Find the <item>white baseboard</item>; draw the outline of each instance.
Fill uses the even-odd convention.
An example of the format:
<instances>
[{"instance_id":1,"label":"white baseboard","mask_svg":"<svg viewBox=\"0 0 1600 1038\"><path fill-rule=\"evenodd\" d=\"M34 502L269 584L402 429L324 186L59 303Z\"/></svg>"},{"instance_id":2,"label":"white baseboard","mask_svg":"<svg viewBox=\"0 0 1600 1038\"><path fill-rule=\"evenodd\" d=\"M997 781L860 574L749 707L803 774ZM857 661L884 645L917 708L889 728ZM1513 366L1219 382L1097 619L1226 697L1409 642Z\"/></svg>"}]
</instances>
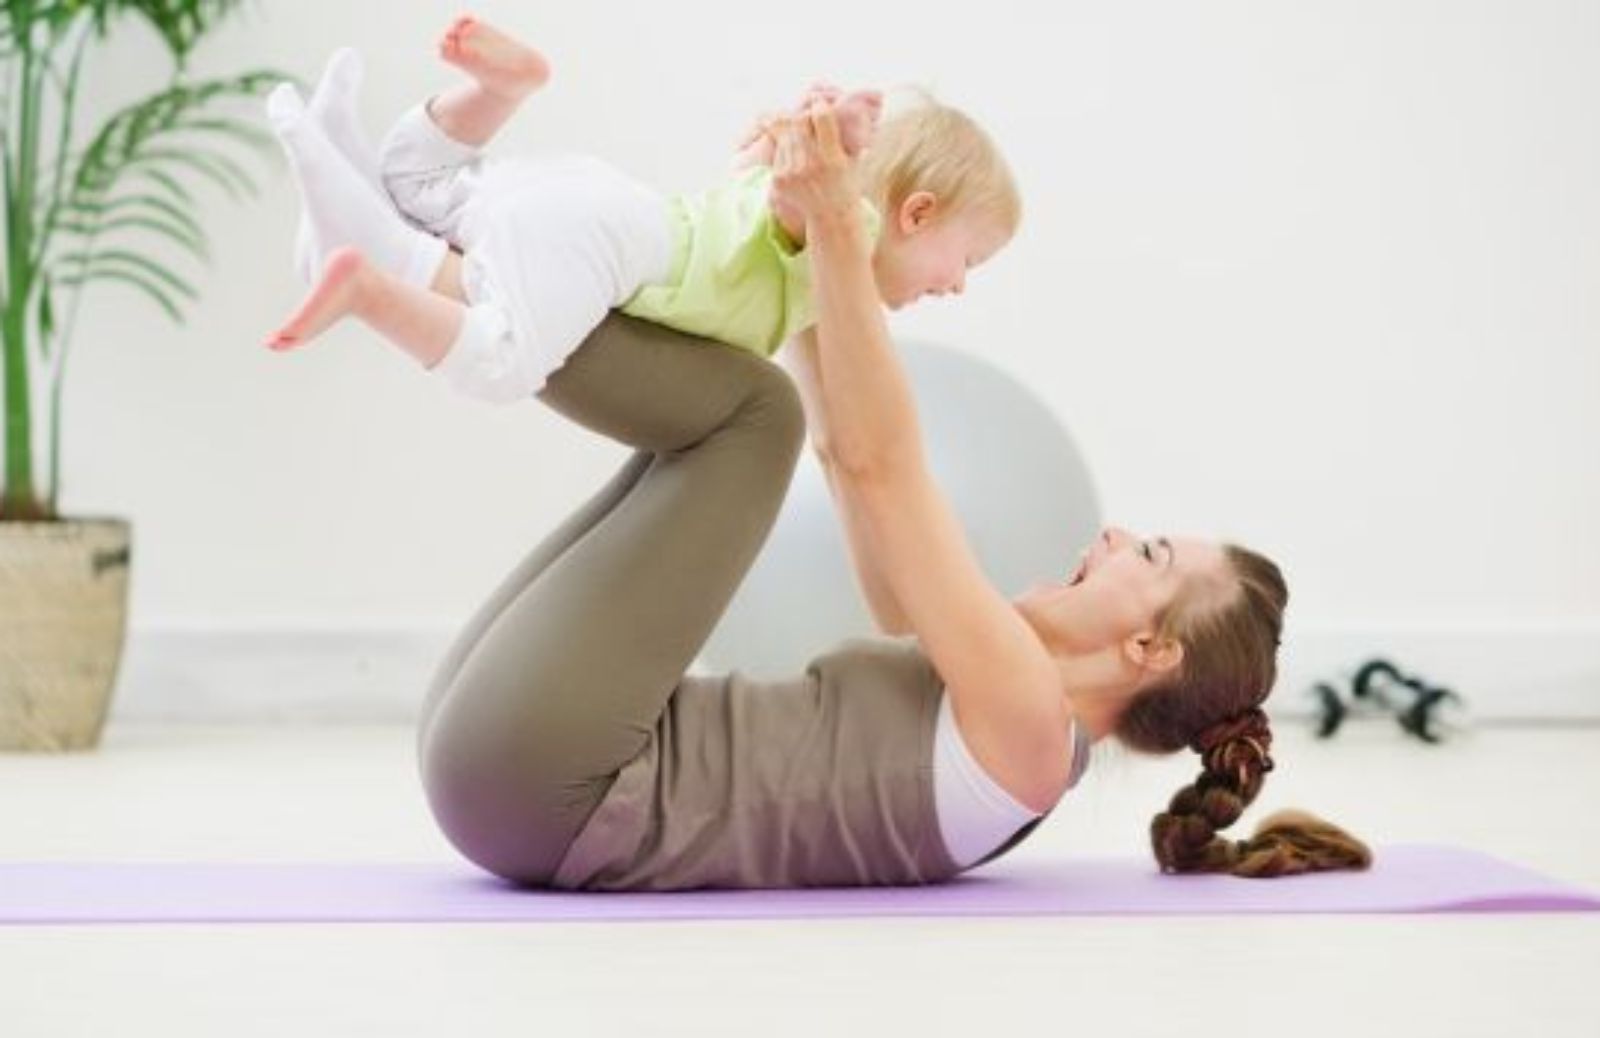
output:
<instances>
[{"instance_id":1,"label":"white baseboard","mask_svg":"<svg viewBox=\"0 0 1600 1038\"><path fill-rule=\"evenodd\" d=\"M197 623L130 627L111 712L112 720L199 722L261 721L266 722L349 722L406 721L415 717L433 671L449 646L454 630L443 627L375 627Z\"/></svg>"},{"instance_id":2,"label":"white baseboard","mask_svg":"<svg viewBox=\"0 0 1600 1038\"><path fill-rule=\"evenodd\" d=\"M413 720L433 673L456 632L451 627L318 627L282 624L221 625L157 624L130 629L111 715L113 720L193 722L405 722ZM1600 620L1548 625L1381 629L1335 626L1297 630L1283 648L1281 680L1268 705L1273 716L1304 717L1315 709L1308 688L1318 679L1342 683L1360 662L1376 655L1391 659L1403 670L1460 693L1475 720L1600 720Z\"/></svg>"}]
</instances>

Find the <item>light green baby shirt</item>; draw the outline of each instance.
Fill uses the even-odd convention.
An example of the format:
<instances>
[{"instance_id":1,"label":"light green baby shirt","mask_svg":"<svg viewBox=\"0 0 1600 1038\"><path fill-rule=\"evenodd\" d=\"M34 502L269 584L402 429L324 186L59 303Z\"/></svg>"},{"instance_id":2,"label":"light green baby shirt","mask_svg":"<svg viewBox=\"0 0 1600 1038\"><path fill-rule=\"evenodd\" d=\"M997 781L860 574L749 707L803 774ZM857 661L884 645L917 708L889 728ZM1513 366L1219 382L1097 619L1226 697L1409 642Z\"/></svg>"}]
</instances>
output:
<instances>
[{"instance_id":1,"label":"light green baby shirt","mask_svg":"<svg viewBox=\"0 0 1600 1038\"><path fill-rule=\"evenodd\" d=\"M690 333L711 338L770 357L790 336L814 323L815 315L809 257L791 243L771 211L769 197L772 175L770 168L757 165L704 192L672 196L668 201L673 237L671 272L665 282L644 286L622 305L621 312ZM881 223L877 209L863 198L862 209L870 239L875 241Z\"/></svg>"}]
</instances>

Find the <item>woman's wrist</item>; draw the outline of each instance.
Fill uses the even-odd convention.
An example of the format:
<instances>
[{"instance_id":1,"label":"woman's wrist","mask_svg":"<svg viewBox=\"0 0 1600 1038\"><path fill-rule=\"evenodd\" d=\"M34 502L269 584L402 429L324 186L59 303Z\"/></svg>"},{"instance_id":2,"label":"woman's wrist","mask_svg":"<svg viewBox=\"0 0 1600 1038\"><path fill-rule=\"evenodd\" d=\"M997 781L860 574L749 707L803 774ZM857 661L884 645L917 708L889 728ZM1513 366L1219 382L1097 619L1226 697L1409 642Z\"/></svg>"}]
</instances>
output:
<instances>
[{"instance_id":1,"label":"woman's wrist","mask_svg":"<svg viewBox=\"0 0 1600 1038\"><path fill-rule=\"evenodd\" d=\"M831 206L808 213L806 220L806 232L808 243L813 244L825 241L836 246L860 245L864 249L867 236L859 205Z\"/></svg>"}]
</instances>

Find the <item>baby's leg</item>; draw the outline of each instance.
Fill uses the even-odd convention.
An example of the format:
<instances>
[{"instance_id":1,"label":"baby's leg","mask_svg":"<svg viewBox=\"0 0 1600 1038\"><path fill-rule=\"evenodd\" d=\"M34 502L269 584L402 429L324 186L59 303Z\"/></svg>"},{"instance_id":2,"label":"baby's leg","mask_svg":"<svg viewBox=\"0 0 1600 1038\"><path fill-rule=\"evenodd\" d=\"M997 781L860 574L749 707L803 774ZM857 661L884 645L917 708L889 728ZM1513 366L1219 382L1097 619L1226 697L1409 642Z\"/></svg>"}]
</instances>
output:
<instances>
[{"instance_id":1,"label":"baby's leg","mask_svg":"<svg viewBox=\"0 0 1600 1038\"><path fill-rule=\"evenodd\" d=\"M411 224L464 250L465 244L461 239L461 223L477 192L484 170L484 158L480 150L449 137L429 116L425 105L418 103L403 113L385 134L380 150L379 169L383 190L397 211Z\"/></svg>"},{"instance_id":2,"label":"baby's leg","mask_svg":"<svg viewBox=\"0 0 1600 1038\"><path fill-rule=\"evenodd\" d=\"M322 130L324 134L373 188L381 193L377 153L361 124L358 113L358 98L364 73L364 62L359 52L349 47L341 47L331 55L307 105L307 114Z\"/></svg>"},{"instance_id":3,"label":"baby's leg","mask_svg":"<svg viewBox=\"0 0 1600 1038\"><path fill-rule=\"evenodd\" d=\"M549 65L541 53L471 16L455 19L438 46L441 58L468 73L475 82L455 88L431 101L428 106L429 115L451 138L475 148L484 145L502 127L527 96L548 81Z\"/></svg>"},{"instance_id":4,"label":"baby's leg","mask_svg":"<svg viewBox=\"0 0 1600 1038\"><path fill-rule=\"evenodd\" d=\"M414 225L463 249L460 223L481 179L483 157L480 149L513 112L522 99L549 76L542 56L472 18L462 18L452 25L440 47L445 59L474 75L474 82L412 107L395 122L382 143L379 162L382 185L398 210Z\"/></svg>"},{"instance_id":5,"label":"baby's leg","mask_svg":"<svg viewBox=\"0 0 1600 1038\"><path fill-rule=\"evenodd\" d=\"M377 153L361 126L357 111L357 99L363 74L363 61L359 52L344 46L331 55L306 107L306 115L366 182L371 186L375 195L382 196L385 192L380 176ZM303 210L298 224L294 253L296 269L307 284L315 283L320 275L323 257L329 250L317 241L315 230L307 212Z\"/></svg>"},{"instance_id":6,"label":"baby's leg","mask_svg":"<svg viewBox=\"0 0 1600 1038\"><path fill-rule=\"evenodd\" d=\"M406 225L390 204L324 135L319 125L309 117L294 87L286 82L273 91L267 101L268 117L284 149L300 189L311 230L309 241L314 243L313 270L322 268L327 252L342 246L356 246L375 264L413 285L429 285L447 248L445 242Z\"/></svg>"},{"instance_id":7,"label":"baby's leg","mask_svg":"<svg viewBox=\"0 0 1600 1038\"><path fill-rule=\"evenodd\" d=\"M440 363L460 334L467 308L463 303L431 290L409 284L377 267L357 248L346 247L335 250L328 258L321 278L289 320L266 343L279 352L305 344L345 316L355 316L425 366L431 368Z\"/></svg>"},{"instance_id":8,"label":"baby's leg","mask_svg":"<svg viewBox=\"0 0 1600 1038\"><path fill-rule=\"evenodd\" d=\"M448 252L428 290L406 282L373 265L358 249L344 248L330 256L321 278L295 313L265 344L281 352L303 345L346 316L355 316L463 395L494 403L509 403L526 399L543 387L547 371L511 337L509 317L493 301L468 306L461 291L460 256Z\"/></svg>"}]
</instances>

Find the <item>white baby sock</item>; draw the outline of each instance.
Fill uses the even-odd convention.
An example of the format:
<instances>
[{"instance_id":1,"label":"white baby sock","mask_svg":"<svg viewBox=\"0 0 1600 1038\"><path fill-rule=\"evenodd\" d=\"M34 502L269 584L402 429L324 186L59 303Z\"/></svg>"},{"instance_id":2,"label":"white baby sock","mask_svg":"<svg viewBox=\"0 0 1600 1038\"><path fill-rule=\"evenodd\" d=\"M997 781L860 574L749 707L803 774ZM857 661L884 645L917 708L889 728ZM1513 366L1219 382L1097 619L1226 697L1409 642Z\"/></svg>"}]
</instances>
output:
<instances>
[{"instance_id":1,"label":"white baby sock","mask_svg":"<svg viewBox=\"0 0 1600 1038\"><path fill-rule=\"evenodd\" d=\"M344 46L331 55L306 107L307 116L320 127L330 142L373 187L377 193L383 194L377 154L361 127L356 105L364 68L360 52ZM294 254L295 267L306 283L313 283L320 274L319 258L327 252L316 240L309 218L303 210L297 227Z\"/></svg>"},{"instance_id":2,"label":"white baby sock","mask_svg":"<svg viewBox=\"0 0 1600 1038\"><path fill-rule=\"evenodd\" d=\"M379 194L383 193L377 152L360 125L357 100L363 76L363 60L359 52L347 46L335 51L327 61L323 74L307 104L307 114L322 130L324 134Z\"/></svg>"},{"instance_id":3,"label":"white baby sock","mask_svg":"<svg viewBox=\"0 0 1600 1038\"><path fill-rule=\"evenodd\" d=\"M373 264L410 284L429 287L449 244L408 226L384 194L379 193L309 117L297 90L286 82L273 89L266 102L267 116L287 155L299 186L309 227L310 281L319 276L327 253L346 244L359 248Z\"/></svg>"}]
</instances>

